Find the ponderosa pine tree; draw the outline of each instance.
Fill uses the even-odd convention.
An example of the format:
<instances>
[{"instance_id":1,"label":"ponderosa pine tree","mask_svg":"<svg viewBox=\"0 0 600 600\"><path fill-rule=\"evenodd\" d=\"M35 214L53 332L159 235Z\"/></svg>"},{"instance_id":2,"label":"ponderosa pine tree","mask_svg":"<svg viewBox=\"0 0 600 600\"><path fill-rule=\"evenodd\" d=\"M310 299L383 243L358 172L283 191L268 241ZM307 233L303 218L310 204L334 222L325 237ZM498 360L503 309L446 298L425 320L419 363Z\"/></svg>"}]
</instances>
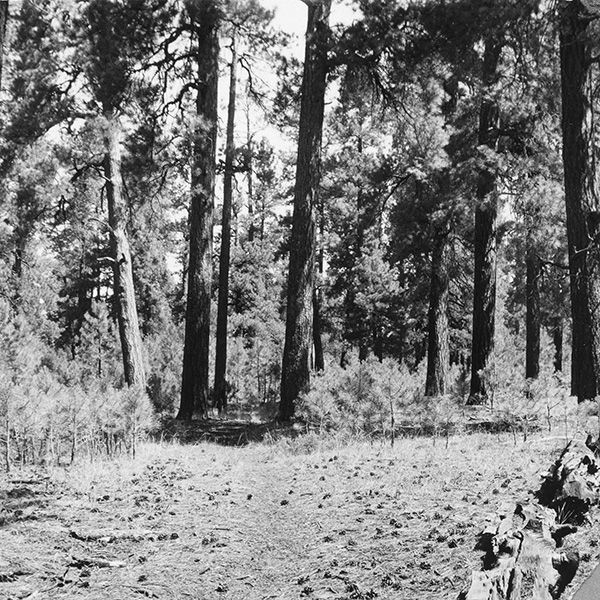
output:
<instances>
[{"instance_id":1,"label":"ponderosa pine tree","mask_svg":"<svg viewBox=\"0 0 600 600\"><path fill-rule=\"evenodd\" d=\"M571 392L581 401L595 397L600 370L600 199L596 182L595 131L593 104L593 91L592 22L600 18L600 8L597 3L585 0L563 1L559 3L560 48L562 92L562 113L563 159L569 256L572 323L573 330Z\"/></svg>"},{"instance_id":2,"label":"ponderosa pine tree","mask_svg":"<svg viewBox=\"0 0 600 600\"><path fill-rule=\"evenodd\" d=\"M86 69L93 93L100 107L105 151L103 163L108 211L108 222L114 281L114 300L119 328L125 379L128 385L145 388L146 377L141 336L139 326L133 278L132 256L127 232L128 220L128 206L124 195L121 162L122 146L122 128L120 112L132 85L132 62L138 58L141 45L145 41L136 21L136 7L118 4L109 0L92 0L86 10L88 28L89 54Z\"/></svg>"},{"instance_id":3,"label":"ponderosa pine tree","mask_svg":"<svg viewBox=\"0 0 600 600\"><path fill-rule=\"evenodd\" d=\"M219 263L219 277L216 336L214 400L220 413L227 407L226 372L227 368L227 341L229 294L229 275L231 248L231 222L233 190L235 147L234 132L235 126L237 79L237 64L238 60L236 33L234 29L231 34L230 50L231 54L228 107L225 154L222 215L221 226L221 243Z\"/></svg>"},{"instance_id":4,"label":"ponderosa pine tree","mask_svg":"<svg viewBox=\"0 0 600 600\"><path fill-rule=\"evenodd\" d=\"M187 298L181 399L177 419L191 420L195 414L203 418L206 416L209 400L209 351L212 278L213 274L212 259L215 179L216 175L216 155L218 120L219 28L222 15L220 3L215 0L187 0L186 8L196 44L195 55L197 66L195 86L197 90L196 103L196 120L194 125L191 176L191 193L189 223L189 261L187 275Z\"/></svg>"},{"instance_id":5,"label":"ponderosa pine tree","mask_svg":"<svg viewBox=\"0 0 600 600\"><path fill-rule=\"evenodd\" d=\"M280 419L286 421L294 417L295 403L300 393L307 388L310 380L310 351L312 339L313 305L313 296L315 280L317 198L319 191L322 133L328 65L327 60L329 20L331 0L305 1L308 6L308 22L307 26L299 128L299 135L289 264L287 298L286 335L283 357L281 386Z\"/></svg>"},{"instance_id":6,"label":"ponderosa pine tree","mask_svg":"<svg viewBox=\"0 0 600 600\"><path fill-rule=\"evenodd\" d=\"M471 365L470 403L479 403L487 398L489 391L487 379L492 364L495 330L496 292L496 245L498 206L496 173L484 167L479 171L476 192L477 204L475 214L475 236L474 245L475 267ZM496 83L498 75L497 71L503 44L501 33L492 33L485 41L482 71L483 97L480 105L478 143L494 151L497 150L500 113L497 100L491 95L492 86Z\"/></svg>"}]
</instances>

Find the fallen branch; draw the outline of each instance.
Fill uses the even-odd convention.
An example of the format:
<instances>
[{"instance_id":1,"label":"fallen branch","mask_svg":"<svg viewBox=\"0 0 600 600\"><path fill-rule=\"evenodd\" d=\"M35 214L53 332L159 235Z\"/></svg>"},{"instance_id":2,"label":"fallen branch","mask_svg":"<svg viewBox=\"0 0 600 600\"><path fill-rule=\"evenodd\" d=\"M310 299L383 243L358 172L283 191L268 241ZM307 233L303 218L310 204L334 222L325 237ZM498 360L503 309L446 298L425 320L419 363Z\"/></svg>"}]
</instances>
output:
<instances>
[{"instance_id":1,"label":"fallen branch","mask_svg":"<svg viewBox=\"0 0 600 600\"><path fill-rule=\"evenodd\" d=\"M114 532L98 531L89 531L85 532L70 530L69 535L73 538L81 541L90 542L110 543L123 540L134 541L152 540L163 537L155 532L149 531L131 532L133 531L118 531Z\"/></svg>"},{"instance_id":2,"label":"fallen branch","mask_svg":"<svg viewBox=\"0 0 600 600\"><path fill-rule=\"evenodd\" d=\"M122 561L113 561L99 558L85 557L72 557L72 561L67 566L81 569L86 567L109 568L121 568L126 566L126 563Z\"/></svg>"}]
</instances>

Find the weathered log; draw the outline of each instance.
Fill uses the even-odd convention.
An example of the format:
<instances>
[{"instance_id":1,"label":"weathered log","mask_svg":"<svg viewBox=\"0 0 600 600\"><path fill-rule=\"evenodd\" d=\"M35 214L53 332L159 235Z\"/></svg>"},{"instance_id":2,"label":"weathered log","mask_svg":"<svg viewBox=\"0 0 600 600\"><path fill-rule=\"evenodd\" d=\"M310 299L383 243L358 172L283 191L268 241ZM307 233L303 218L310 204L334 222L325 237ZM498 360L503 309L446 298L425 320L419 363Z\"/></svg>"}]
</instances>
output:
<instances>
[{"instance_id":1,"label":"weathered log","mask_svg":"<svg viewBox=\"0 0 600 600\"><path fill-rule=\"evenodd\" d=\"M594 454L582 445L568 444L543 479L540 489L536 495L537 503L517 505L513 514L499 516L499 522L494 526L482 532L478 547L485 551L482 570L473 573L469 587L459 595L459 600L558 600L576 574L579 563L579 556L576 549L563 546L565 538L586 522L590 506L598 504L600 497L600 475ZM591 579L596 578L592 583L588 580L576 595L574 600L595 600L599 597L600 581L600 570L596 569Z\"/></svg>"}]
</instances>

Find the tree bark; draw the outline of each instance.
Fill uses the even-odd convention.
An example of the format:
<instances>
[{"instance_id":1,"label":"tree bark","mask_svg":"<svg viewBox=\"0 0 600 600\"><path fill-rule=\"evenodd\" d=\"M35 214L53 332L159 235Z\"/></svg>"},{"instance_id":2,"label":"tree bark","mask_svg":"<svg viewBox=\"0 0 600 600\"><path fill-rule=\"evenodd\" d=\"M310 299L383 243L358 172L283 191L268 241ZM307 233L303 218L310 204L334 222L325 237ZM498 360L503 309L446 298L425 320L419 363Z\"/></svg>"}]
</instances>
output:
<instances>
[{"instance_id":1,"label":"tree bark","mask_svg":"<svg viewBox=\"0 0 600 600\"><path fill-rule=\"evenodd\" d=\"M227 129L226 135L225 166L223 196L221 241L219 269L219 279L216 338L215 371L214 396L219 413L227 407L226 375L227 367L227 339L230 259L231 249L231 222L235 148L234 133L236 105L237 65L237 54L235 32L233 32L231 43L232 60L230 70Z\"/></svg>"},{"instance_id":2,"label":"tree bark","mask_svg":"<svg viewBox=\"0 0 600 600\"><path fill-rule=\"evenodd\" d=\"M573 340L572 345L571 392L580 402L595 397L597 376L600 372L600 314L598 310L600 299L600 256L597 237L600 218L598 197L595 182L595 168L591 68L591 42L588 37L589 16L595 16L588 13L587 3L580 0L565 1L560 5L560 43L562 102L563 157L569 261Z\"/></svg>"},{"instance_id":3,"label":"tree bark","mask_svg":"<svg viewBox=\"0 0 600 600\"><path fill-rule=\"evenodd\" d=\"M146 386L146 378L133 279L132 257L126 229L128 211L124 199L121 166L121 145L119 137L121 130L119 121L111 108L105 108L104 115L106 120L104 170L106 181L106 192L109 216L111 254L113 259L114 293L121 345L125 379L128 386L139 386L144 390Z\"/></svg>"},{"instance_id":4,"label":"tree bark","mask_svg":"<svg viewBox=\"0 0 600 600\"><path fill-rule=\"evenodd\" d=\"M8 18L8 8L9 4L8 0L0 0L0 87L1 87L3 79L4 47L6 30L6 26Z\"/></svg>"},{"instance_id":5,"label":"tree bark","mask_svg":"<svg viewBox=\"0 0 600 600\"><path fill-rule=\"evenodd\" d=\"M540 295L539 284L541 273L541 261L530 244L528 247L526 259L526 358L525 373L526 379L537 379L539 375L540 365L540 340L541 326Z\"/></svg>"},{"instance_id":6,"label":"tree bark","mask_svg":"<svg viewBox=\"0 0 600 600\"><path fill-rule=\"evenodd\" d=\"M425 392L425 396L439 396L446 394L449 363L448 307L449 287L449 277L447 268L448 254L448 241L447 232L437 230L435 235L432 259L428 322L428 339L427 370Z\"/></svg>"},{"instance_id":7,"label":"tree bark","mask_svg":"<svg viewBox=\"0 0 600 600\"><path fill-rule=\"evenodd\" d=\"M314 359L314 367L315 371L323 371L325 367L324 354L322 338L322 314L323 294L322 290L324 270L324 250L323 246L324 240L325 221L323 207L323 202L319 202L319 236L317 265L318 267L319 281L315 287L313 293L313 337Z\"/></svg>"},{"instance_id":8,"label":"tree bark","mask_svg":"<svg viewBox=\"0 0 600 600\"><path fill-rule=\"evenodd\" d=\"M475 215L475 236L474 245L475 261L471 376L469 404L479 404L486 400L490 392L488 379L489 371L493 366L493 356L495 327L497 210L496 173L483 167L479 174L476 194L477 204ZM497 69L502 49L502 42L495 38L486 40L483 65L483 98L480 109L478 141L480 145L484 145L493 150L497 149L499 117L499 108L497 102L489 94L497 76Z\"/></svg>"},{"instance_id":9,"label":"tree bark","mask_svg":"<svg viewBox=\"0 0 600 600\"><path fill-rule=\"evenodd\" d=\"M562 372L563 368L563 319L560 317L555 317L552 329L552 335L554 350L553 366L555 372Z\"/></svg>"},{"instance_id":10,"label":"tree bark","mask_svg":"<svg viewBox=\"0 0 600 600\"><path fill-rule=\"evenodd\" d=\"M195 128L191 174L191 191L188 284L181 398L177 419L191 420L195 414L204 419L207 415L209 396L209 351L211 290L213 270L212 265L212 247L218 107L218 67L219 45L218 34L220 14L217 4L211 1L197 3L188 1L187 9L194 26L198 43L196 52L197 68L197 89L196 110L198 119Z\"/></svg>"},{"instance_id":11,"label":"tree bark","mask_svg":"<svg viewBox=\"0 0 600 600\"><path fill-rule=\"evenodd\" d=\"M300 393L308 387L310 379L310 348L312 339L313 297L315 270L316 207L320 177L321 145L327 71L328 24L331 0L309 3L299 131L298 151L291 238L287 298L286 335L283 357L280 410L279 416L281 420L290 420L294 414L296 401Z\"/></svg>"}]
</instances>

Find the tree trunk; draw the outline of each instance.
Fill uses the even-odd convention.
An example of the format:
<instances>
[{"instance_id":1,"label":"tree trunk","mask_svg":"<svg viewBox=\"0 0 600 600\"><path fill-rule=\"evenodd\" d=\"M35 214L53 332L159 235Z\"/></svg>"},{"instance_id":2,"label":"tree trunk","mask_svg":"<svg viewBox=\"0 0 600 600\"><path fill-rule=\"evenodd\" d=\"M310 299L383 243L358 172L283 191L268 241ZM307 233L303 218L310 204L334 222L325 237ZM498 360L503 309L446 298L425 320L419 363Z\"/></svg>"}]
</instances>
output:
<instances>
[{"instance_id":1,"label":"tree trunk","mask_svg":"<svg viewBox=\"0 0 600 600\"><path fill-rule=\"evenodd\" d=\"M449 365L448 303L449 292L448 257L448 241L447 232L437 230L435 236L432 259L428 322L428 341L427 368L425 396L439 396L446 394Z\"/></svg>"},{"instance_id":2,"label":"tree trunk","mask_svg":"<svg viewBox=\"0 0 600 600\"><path fill-rule=\"evenodd\" d=\"M313 299L315 269L316 205L320 178L321 144L327 70L328 24L331 0L309 3L299 131L298 152L290 249L287 300L286 335L283 357L280 412L280 419L287 420L293 418L296 400L301 392L307 388L310 380L310 348L312 339Z\"/></svg>"},{"instance_id":3,"label":"tree trunk","mask_svg":"<svg viewBox=\"0 0 600 600\"><path fill-rule=\"evenodd\" d=\"M494 336L495 330L496 262L497 203L496 186L496 174L484 168L479 173L477 188L477 205L475 215L475 236L474 247L475 259L471 378L469 404L479 404L486 400L490 392L488 381L489 372L493 365ZM497 76L497 68L503 44L497 39L487 39L485 47L483 69L484 98L481 103L479 125L479 143L495 150L498 142L499 108L495 99L485 96L489 92Z\"/></svg>"},{"instance_id":4,"label":"tree trunk","mask_svg":"<svg viewBox=\"0 0 600 600\"><path fill-rule=\"evenodd\" d=\"M321 315L321 292L319 289L315 288L313 292L313 335L314 357L314 367L315 371L324 371L324 354L322 340Z\"/></svg>"},{"instance_id":5,"label":"tree trunk","mask_svg":"<svg viewBox=\"0 0 600 600\"><path fill-rule=\"evenodd\" d=\"M541 263L539 258L530 246L527 251L526 262L526 356L525 375L527 379L537 379L539 375L540 365L540 341L541 323L539 282L541 274Z\"/></svg>"},{"instance_id":6,"label":"tree trunk","mask_svg":"<svg viewBox=\"0 0 600 600\"><path fill-rule=\"evenodd\" d=\"M145 390L146 378L133 279L132 257L126 230L128 212L123 195L123 188L121 168L120 124L112 109L107 108L104 113L106 120L104 170L106 181L106 192L109 216L111 254L113 259L114 291L115 306L117 313L125 380L129 386L139 386Z\"/></svg>"},{"instance_id":7,"label":"tree trunk","mask_svg":"<svg viewBox=\"0 0 600 600\"><path fill-rule=\"evenodd\" d=\"M563 368L563 319L560 317L556 317L552 329L552 336L554 348L554 353L553 366L555 372L562 372Z\"/></svg>"},{"instance_id":8,"label":"tree trunk","mask_svg":"<svg viewBox=\"0 0 600 600\"><path fill-rule=\"evenodd\" d=\"M0 0L0 87L1 87L3 78L4 48L5 37L6 31L6 26L8 18L8 7L9 3L8 0Z\"/></svg>"},{"instance_id":9,"label":"tree trunk","mask_svg":"<svg viewBox=\"0 0 600 600\"><path fill-rule=\"evenodd\" d=\"M178 419L191 420L195 414L204 419L207 415L209 396L209 355L210 311L212 276L212 247L218 107L218 64L219 48L218 33L220 13L215 1L197 3L189 2L187 6L197 37L197 89L196 110L198 118L195 130L191 176L191 192L188 283L181 397Z\"/></svg>"},{"instance_id":10,"label":"tree trunk","mask_svg":"<svg viewBox=\"0 0 600 600\"><path fill-rule=\"evenodd\" d=\"M600 366L600 338L598 304L600 297L598 286L599 272L599 252L596 238L600 213L595 181L595 168L591 68L591 42L588 38L589 15L585 3L580 0L564 1L560 8L560 38L562 101L563 156L569 260L573 340L572 346L571 393L581 401L596 397L596 379Z\"/></svg>"},{"instance_id":11,"label":"tree trunk","mask_svg":"<svg viewBox=\"0 0 600 600\"><path fill-rule=\"evenodd\" d=\"M234 135L236 103L237 68L237 56L235 31L232 35L231 46L232 56L231 60L226 141L222 218L221 247L220 252L216 342L214 396L219 413L227 407L226 375L227 365L227 339L230 259L231 247L231 222L235 148Z\"/></svg>"},{"instance_id":12,"label":"tree trunk","mask_svg":"<svg viewBox=\"0 0 600 600\"><path fill-rule=\"evenodd\" d=\"M319 245L317 262L319 277L319 281L315 287L313 294L313 335L314 357L314 367L315 371L323 371L325 367L323 346L322 339L322 328L321 321L323 297L322 287L323 283L324 267L324 250L323 246L325 223L323 207L323 202L320 202L319 209Z\"/></svg>"}]
</instances>

